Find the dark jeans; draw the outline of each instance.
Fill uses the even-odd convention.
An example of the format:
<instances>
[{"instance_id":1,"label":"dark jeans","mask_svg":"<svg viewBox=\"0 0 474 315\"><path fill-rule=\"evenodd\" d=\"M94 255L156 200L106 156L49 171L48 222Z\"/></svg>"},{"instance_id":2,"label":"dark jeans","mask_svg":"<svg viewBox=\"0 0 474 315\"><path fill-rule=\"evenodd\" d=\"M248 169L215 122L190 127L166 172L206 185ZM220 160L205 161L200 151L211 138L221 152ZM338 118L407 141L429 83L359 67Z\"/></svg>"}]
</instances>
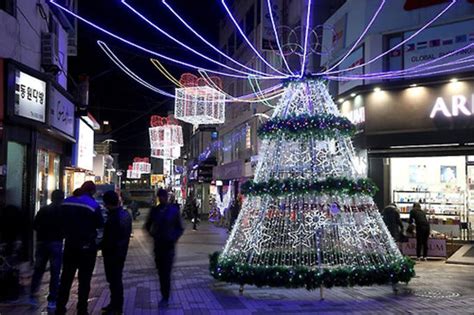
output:
<instances>
[{"instance_id":1,"label":"dark jeans","mask_svg":"<svg viewBox=\"0 0 474 315\"><path fill-rule=\"evenodd\" d=\"M36 244L35 263L31 286L31 295L36 295L40 287L42 278L46 268L48 260L50 264L50 277L48 301L56 301L59 287L59 279L62 261L62 256L63 242L61 241L46 242L38 241Z\"/></svg>"},{"instance_id":2,"label":"dark jeans","mask_svg":"<svg viewBox=\"0 0 474 315\"><path fill-rule=\"evenodd\" d=\"M430 231L429 228L421 227L416 230L416 237L417 241L416 246L417 257L420 258L421 254L422 249L423 251L423 257L427 257L428 247L428 243L429 235Z\"/></svg>"},{"instance_id":3,"label":"dark jeans","mask_svg":"<svg viewBox=\"0 0 474 315\"><path fill-rule=\"evenodd\" d=\"M125 259L124 255L117 255L109 253L103 252L104 266L105 271L106 279L109 284L110 292L110 306L113 310L122 312L123 307L124 298L123 293L123 283L122 278Z\"/></svg>"},{"instance_id":4,"label":"dark jeans","mask_svg":"<svg viewBox=\"0 0 474 315\"><path fill-rule=\"evenodd\" d=\"M78 313L87 313L88 299L91 279L95 265L97 250L94 246L86 249L70 246L66 242L63 258L63 266L58 297L56 314L65 314L66 310L66 306L68 301L71 287L77 270L78 270L78 279L79 283L78 290L78 302L77 307Z\"/></svg>"},{"instance_id":5,"label":"dark jeans","mask_svg":"<svg viewBox=\"0 0 474 315\"><path fill-rule=\"evenodd\" d=\"M171 275L173 260L174 260L175 250L174 244L166 244L164 245L155 243L155 261L156 267L158 271L160 283L160 288L163 300L169 300L171 283Z\"/></svg>"}]
</instances>

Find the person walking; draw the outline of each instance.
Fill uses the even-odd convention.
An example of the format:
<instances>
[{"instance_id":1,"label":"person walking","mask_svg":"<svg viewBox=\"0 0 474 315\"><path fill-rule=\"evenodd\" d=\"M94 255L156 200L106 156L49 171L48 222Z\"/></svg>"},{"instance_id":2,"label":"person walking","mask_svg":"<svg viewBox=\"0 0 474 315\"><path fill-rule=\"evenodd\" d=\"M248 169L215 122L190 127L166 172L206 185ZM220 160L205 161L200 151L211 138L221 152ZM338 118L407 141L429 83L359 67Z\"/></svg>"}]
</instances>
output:
<instances>
[{"instance_id":1,"label":"person walking","mask_svg":"<svg viewBox=\"0 0 474 315\"><path fill-rule=\"evenodd\" d=\"M403 231L403 224L400 217L400 214L395 204L392 203L385 207L382 213L382 217L385 224L390 233L396 242L402 241Z\"/></svg>"},{"instance_id":2,"label":"person walking","mask_svg":"<svg viewBox=\"0 0 474 315\"><path fill-rule=\"evenodd\" d=\"M415 224L416 232L416 244L417 260L420 260L422 251L423 251L423 256L422 261L427 259L428 246L428 242L430 231L430 226L425 213L421 208L421 203L414 203L411 212L410 210L409 223L411 225Z\"/></svg>"},{"instance_id":3,"label":"person walking","mask_svg":"<svg viewBox=\"0 0 474 315\"><path fill-rule=\"evenodd\" d=\"M168 204L168 195L167 191L163 189L158 189L157 196L159 200L159 205L151 208L145 224L145 228L154 240L155 265L158 271L160 283L160 288L162 296L159 306L163 308L167 307L169 302L171 281L171 274L175 251L175 244L181 236L184 231L178 207L172 204Z\"/></svg>"},{"instance_id":4,"label":"person walking","mask_svg":"<svg viewBox=\"0 0 474 315\"><path fill-rule=\"evenodd\" d=\"M193 226L193 231L197 231L197 227L199 220L199 208L195 197L192 194L191 198L191 202L190 204L192 216Z\"/></svg>"},{"instance_id":5,"label":"person walking","mask_svg":"<svg viewBox=\"0 0 474 315\"><path fill-rule=\"evenodd\" d=\"M63 203L61 209L63 213L63 224L65 235L65 241L63 259L63 267L61 275L56 312L57 315L62 315L66 314L66 307L69 297L71 287L77 270L79 285L78 292L77 315L83 315L88 314L88 299L90 288L90 284L97 254L97 245L96 241L97 233L97 229L102 228L104 223L100 207L93 197L96 191L96 185L91 181L86 181L81 187L81 195L67 198Z\"/></svg>"},{"instance_id":6,"label":"person walking","mask_svg":"<svg viewBox=\"0 0 474 315\"><path fill-rule=\"evenodd\" d=\"M30 296L30 304L35 307L39 305L37 297L43 275L45 271L48 260L50 265L50 271L49 294L47 298L48 302L48 309L55 309L57 298L62 260L63 242L64 236L61 219L61 205L64 199L64 192L60 190L54 190L51 196L51 204L41 208L36 215L34 219L33 227L36 232L36 246L34 272L32 278Z\"/></svg>"},{"instance_id":7,"label":"person walking","mask_svg":"<svg viewBox=\"0 0 474 315\"><path fill-rule=\"evenodd\" d=\"M132 229L132 219L129 213L120 206L119 197L114 191L107 191L103 196L103 201L108 213L107 220L104 227L104 232L102 244L102 250L106 279L109 284L110 292L110 304L101 310L106 314L122 314L124 298L123 295L123 283L122 278L124 265L128 250L129 241Z\"/></svg>"}]
</instances>

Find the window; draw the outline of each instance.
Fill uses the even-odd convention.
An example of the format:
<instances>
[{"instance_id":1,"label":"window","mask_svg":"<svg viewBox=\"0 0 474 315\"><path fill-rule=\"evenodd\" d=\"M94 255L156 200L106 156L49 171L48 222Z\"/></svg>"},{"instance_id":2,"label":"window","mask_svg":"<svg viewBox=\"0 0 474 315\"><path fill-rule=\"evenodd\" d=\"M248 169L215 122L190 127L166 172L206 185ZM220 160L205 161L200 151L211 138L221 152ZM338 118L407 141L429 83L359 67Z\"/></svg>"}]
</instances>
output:
<instances>
[{"instance_id":1,"label":"window","mask_svg":"<svg viewBox=\"0 0 474 315\"><path fill-rule=\"evenodd\" d=\"M384 67L386 71L403 70L403 46L394 50L385 57ZM385 40L386 50L388 50L394 47L398 44L403 41L403 36L402 32L397 34L388 35Z\"/></svg>"},{"instance_id":2,"label":"window","mask_svg":"<svg viewBox=\"0 0 474 315\"><path fill-rule=\"evenodd\" d=\"M13 16L16 16L16 0L0 0L0 10L2 10Z\"/></svg>"},{"instance_id":3,"label":"window","mask_svg":"<svg viewBox=\"0 0 474 315\"><path fill-rule=\"evenodd\" d=\"M254 21L255 15L255 7L253 4L248 11L247 11L245 19L245 33L248 35L252 32L255 27Z\"/></svg>"}]
</instances>

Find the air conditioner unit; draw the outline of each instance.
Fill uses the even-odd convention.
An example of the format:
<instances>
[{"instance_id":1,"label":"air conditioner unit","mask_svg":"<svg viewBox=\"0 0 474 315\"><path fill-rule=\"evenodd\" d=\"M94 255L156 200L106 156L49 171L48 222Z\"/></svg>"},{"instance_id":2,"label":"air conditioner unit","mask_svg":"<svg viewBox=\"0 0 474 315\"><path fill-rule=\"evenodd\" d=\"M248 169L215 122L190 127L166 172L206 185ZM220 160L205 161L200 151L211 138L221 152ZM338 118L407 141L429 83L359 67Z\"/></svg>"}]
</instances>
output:
<instances>
[{"instance_id":1,"label":"air conditioner unit","mask_svg":"<svg viewBox=\"0 0 474 315\"><path fill-rule=\"evenodd\" d=\"M61 69L58 54L59 49L58 44L58 39L55 33L43 33L41 40L41 51L42 53L41 64L44 70L49 73L55 74L59 73Z\"/></svg>"}]
</instances>

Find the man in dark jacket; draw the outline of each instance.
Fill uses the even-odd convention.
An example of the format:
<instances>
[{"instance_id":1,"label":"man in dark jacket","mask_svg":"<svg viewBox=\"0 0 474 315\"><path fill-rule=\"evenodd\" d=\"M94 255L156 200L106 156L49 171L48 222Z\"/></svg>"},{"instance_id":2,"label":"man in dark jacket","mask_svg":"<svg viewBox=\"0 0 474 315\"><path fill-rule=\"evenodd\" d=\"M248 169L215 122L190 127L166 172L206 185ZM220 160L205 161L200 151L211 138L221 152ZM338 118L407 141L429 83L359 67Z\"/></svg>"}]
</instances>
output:
<instances>
[{"instance_id":1,"label":"man in dark jacket","mask_svg":"<svg viewBox=\"0 0 474 315\"><path fill-rule=\"evenodd\" d=\"M397 208L395 204L390 204L386 207L385 207L382 213L383 220L387 228L394 239L397 242L401 241L401 237L403 230L403 224L401 220L400 215Z\"/></svg>"},{"instance_id":2,"label":"man in dark jacket","mask_svg":"<svg viewBox=\"0 0 474 315\"><path fill-rule=\"evenodd\" d=\"M98 229L103 227L103 219L100 207L93 197L96 191L95 183L88 181L81 186L81 196L73 196L66 199L63 203L61 209L63 213L63 223L65 234L65 242L63 258L63 268L61 276L57 305L56 314L61 315L65 314L70 291L77 269L79 282L78 295L77 314L80 315L88 314L88 297L90 289L90 283L96 259L97 251L96 237Z\"/></svg>"},{"instance_id":3,"label":"man in dark jacket","mask_svg":"<svg viewBox=\"0 0 474 315\"><path fill-rule=\"evenodd\" d=\"M175 253L175 244L184 231L178 207L172 204L168 204L168 194L166 190L160 189L157 194L159 201L159 205L151 209L145 224L146 229L154 239L155 262L157 267L160 280L160 288L162 296L159 306L167 308L170 294L170 286L172 266Z\"/></svg>"},{"instance_id":4,"label":"man in dark jacket","mask_svg":"<svg viewBox=\"0 0 474 315\"><path fill-rule=\"evenodd\" d=\"M40 209L36 215L34 220L33 227L37 232L36 236L37 242L36 241L35 263L31 286L31 296L30 301L33 306L37 306L38 302L36 298L48 260L50 264L50 277L48 301L48 309L54 309L56 305L62 259L63 241L64 237L61 219L61 205L64 199L64 192L60 190L54 190L51 196L52 203Z\"/></svg>"},{"instance_id":5,"label":"man in dark jacket","mask_svg":"<svg viewBox=\"0 0 474 315\"><path fill-rule=\"evenodd\" d=\"M425 213L422 209L420 203L414 203L411 212L410 210L409 223L411 225L415 224L416 230L416 238L417 242L416 244L417 260L421 260L421 253L423 250L423 260L426 260L427 256L428 248L428 243L430 231L430 225Z\"/></svg>"},{"instance_id":6,"label":"man in dark jacket","mask_svg":"<svg viewBox=\"0 0 474 315\"><path fill-rule=\"evenodd\" d=\"M102 244L102 251L104 262L104 266L106 277L110 290L110 304L102 309L107 314L122 314L124 297L123 296L123 287L122 276L124 265L126 259L132 227L132 220L129 213L120 206L119 197L114 191L107 191L103 196L103 202L108 211L107 220L104 227L104 232Z\"/></svg>"}]
</instances>

